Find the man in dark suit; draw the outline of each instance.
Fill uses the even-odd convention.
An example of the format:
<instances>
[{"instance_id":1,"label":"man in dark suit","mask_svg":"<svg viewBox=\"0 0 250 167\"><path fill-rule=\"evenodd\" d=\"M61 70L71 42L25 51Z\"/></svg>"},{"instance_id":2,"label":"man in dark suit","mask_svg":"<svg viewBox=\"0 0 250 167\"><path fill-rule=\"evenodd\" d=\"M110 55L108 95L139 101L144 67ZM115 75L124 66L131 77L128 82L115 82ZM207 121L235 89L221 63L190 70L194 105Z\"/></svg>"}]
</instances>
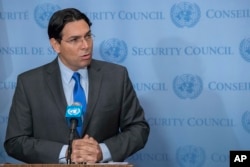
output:
<instances>
[{"instance_id":1,"label":"man in dark suit","mask_svg":"<svg viewBox=\"0 0 250 167\"><path fill-rule=\"evenodd\" d=\"M19 75L17 80L17 84L10 110L8 124L4 146L9 155L21 161L28 163L65 163L69 139L69 128L65 119L65 115L66 107L74 102L72 93L75 81L71 78L74 72L79 72L81 77L81 84L86 94L87 106L83 121L83 129L81 134L77 135L78 139L75 139L72 144L72 149L71 160L76 163L87 162L97 162L122 161L145 146L149 133L149 126L144 117L144 112L139 102L125 67L102 61L92 59L93 41L90 27L91 23L87 16L76 9L69 8L55 12L50 19L48 27L48 33L51 44L54 50L58 53L58 57L50 63Z\"/></svg>"}]
</instances>

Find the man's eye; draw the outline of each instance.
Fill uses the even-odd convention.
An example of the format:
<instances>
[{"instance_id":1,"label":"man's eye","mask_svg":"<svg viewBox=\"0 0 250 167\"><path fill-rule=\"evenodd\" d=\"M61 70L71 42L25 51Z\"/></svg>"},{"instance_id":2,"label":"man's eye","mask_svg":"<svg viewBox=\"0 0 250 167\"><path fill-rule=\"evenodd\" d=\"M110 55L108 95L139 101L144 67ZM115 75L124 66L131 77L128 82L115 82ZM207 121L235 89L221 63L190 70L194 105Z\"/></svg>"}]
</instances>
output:
<instances>
[{"instance_id":1,"label":"man's eye","mask_svg":"<svg viewBox=\"0 0 250 167\"><path fill-rule=\"evenodd\" d=\"M92 36L91 32L90 34L88 34L83 38L87 39L90 39Z\"/></svg>"},{"instance_id":2,"label":"man's eye","mask_svg":"<svg viewBox=\"0 0 250 167\"><path fill-rule=\"evenodd\" d=\"M79 39L78 38L74 38L69 40L71 42L75 42Z\"/></svg>"}]
</instances>

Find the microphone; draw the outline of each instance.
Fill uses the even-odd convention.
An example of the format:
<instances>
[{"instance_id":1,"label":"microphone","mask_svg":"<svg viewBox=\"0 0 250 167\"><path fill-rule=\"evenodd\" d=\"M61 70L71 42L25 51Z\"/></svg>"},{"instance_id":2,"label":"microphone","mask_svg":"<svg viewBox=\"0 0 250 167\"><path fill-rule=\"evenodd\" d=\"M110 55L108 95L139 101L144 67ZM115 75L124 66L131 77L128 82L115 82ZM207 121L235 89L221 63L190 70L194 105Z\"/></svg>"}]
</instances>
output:
<instances>
[{"instance_id":1,"label":"microphone","mask_svg":"<svg viewBox=\"0 0 250 167\"><path fill-rule=\"evenodd\" d=\"M66 108L66 112L65 116L68 124L70 128L69 143L67 157L67 164L71 164L71 159L72 147L72 143L74 138L74 134L76 130L76 127L81 127L82 125L82 105L80 103L76 102Z\"/></svg>"},{"instance_id":2,"label":"microphone","mask_svg":"<svg viewBox=\"0 0 250 167\"><path fill-rule=\"evenodd\" d=\"M74 103L70 106L67 107L65 116L68 124L70 128L70 130L75 130L77 126L78 127L81 127L82 125L82 105L80 103L76 102Z\"/></svg>"}]
</instances>

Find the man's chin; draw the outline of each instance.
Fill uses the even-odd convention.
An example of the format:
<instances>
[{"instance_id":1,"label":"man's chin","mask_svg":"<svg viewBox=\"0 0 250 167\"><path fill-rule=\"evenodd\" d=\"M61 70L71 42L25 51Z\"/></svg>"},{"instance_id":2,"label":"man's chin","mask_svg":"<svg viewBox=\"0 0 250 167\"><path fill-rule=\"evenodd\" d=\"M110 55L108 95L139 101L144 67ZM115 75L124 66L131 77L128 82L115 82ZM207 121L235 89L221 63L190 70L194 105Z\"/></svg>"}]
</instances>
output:
<instances>
[{"instance_id":1,"label":"man's chin","mask_svg":"<svg viewBox=\"0 0 250 167\"><path fill-rule=\"evenodd\" d=\"M90 65L92 59L87 59L89 60L85 60L84 63L81 64L81 67L84 68Z\"/></svg>"}]
</instances>

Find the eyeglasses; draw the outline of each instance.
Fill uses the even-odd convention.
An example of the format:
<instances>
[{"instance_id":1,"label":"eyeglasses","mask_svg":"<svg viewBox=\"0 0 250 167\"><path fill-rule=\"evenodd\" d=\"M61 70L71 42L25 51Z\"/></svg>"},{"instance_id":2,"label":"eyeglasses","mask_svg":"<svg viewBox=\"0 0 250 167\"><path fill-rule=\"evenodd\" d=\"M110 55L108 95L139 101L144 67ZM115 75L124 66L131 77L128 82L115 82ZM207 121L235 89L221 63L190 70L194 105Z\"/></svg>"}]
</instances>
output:
<instances>
[{"instance_id":1,"label":"eyeglasses","mask_svg":"<svg viewBox=\"0 0 250 167\"><path fill-rule=\"evenodd\" d=\"M88 44L93 41L94 35L92 33L88 33L84 36L74 36L66 40L61 39L63 40L61 41L64 41L72 45L79 45L83 43L83 41L87 42Z\"/></svg>"}]
</instances>

